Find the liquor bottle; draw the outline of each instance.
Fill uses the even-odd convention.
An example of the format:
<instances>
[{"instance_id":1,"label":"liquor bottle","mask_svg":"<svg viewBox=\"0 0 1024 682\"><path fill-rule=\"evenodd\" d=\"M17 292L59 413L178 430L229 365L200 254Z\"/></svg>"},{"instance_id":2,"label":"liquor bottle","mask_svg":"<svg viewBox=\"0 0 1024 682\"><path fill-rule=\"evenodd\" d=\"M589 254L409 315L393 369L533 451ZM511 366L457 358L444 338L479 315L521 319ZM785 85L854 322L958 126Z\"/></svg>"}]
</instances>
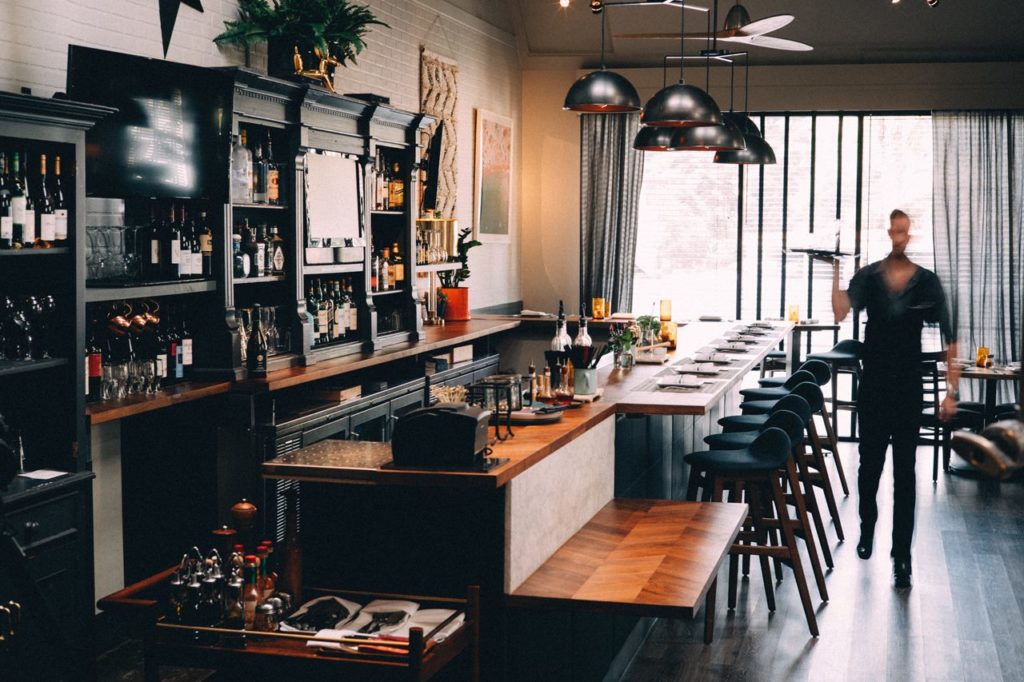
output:
<instances>
[{"instance_id":1,"label":"liquor bottle","mask_svg":"<svg viewBox=\"0 0 1024 682\"><path fill-rule=\"evenodd\" d=\"M241 235L236 233L232 235L232 266L234 278L239 279L247 276L246 262L244 256L241 251L241 245L242 239Z\"/></svg>"},{"instance_id":2,"label":"liquor bottle","mask_svg":"<svg viewBox=\"0 0 1024 682\"><path fill-rule=\"evenodd\" d=\"M263 145L256 141L253 165L253 202L257 204L266 204L268 200L268 165L264 150Z\"/></svg>"},{"instance_id":3,"label":"liquor bottle","mask_svg":"<svg viewBox=\"0 0 1024 682\"><path fill-rule=\"evenodd\" d=\"M68 207L64 196L61 175L61 159L60 155L56 155L54 161L54 175L52 185L50 191L51 202L53 206L55 218L55 242L62 243L68 239Z\"/></svg>"},{"instance_id":4,"label":"liquor bottle","mask_svg":"<svg viewBox=\"0 0 1024 682\"><path fill-rule=\"evenodd\" d=\"M396 272L393 257L390 248L385 248L383 252L382 256L387 268L387 279L388 289L395 289L397 285Z\"/></svg>"},{"instance_id":5,"label":"liquor bottle","mask_svg":"<svg viewBox=\"0 0 1024 682\"><path fill-rule=\"evenodd\" d=\"M585 305L581 305L579 328L577 335L573 342L573 347L592 347L593 344L587 328L586 307Z\"/></svg>"},{"instance_id":6,"label":"liquor bottle","mask_svg":"<svg viewBox=\"0 0 1024 682\"><path fill-rule=\"evenodd\" d=\"M402 210L404 206L404 181L402 178L399 162L394 162L392 166L392 171L388 183L387 191L388 195L388 210Z\"/></svg>"},{"instance_id":7,"label":"liquor bottle","mask_svg":"<svg viewBox=\"0 0 1024 682\"><path fill-rule=\"evenodd\" d=\"M34 248L52 248L56 232L56 218L47 188L47 158L46 154L40 154L40 171L38 183L38 191L36 195L36 209L37 221L36 238L33 244Z\"/></svg>"},{"instance_id":8,"label":"liquor bottle","mask_svg":"<svg viewBox=\"0 0 1024 682\"><path fill-rule=\"evenodd\" d=\"M404 281L405 277L404 260L401 255L399 249L399 245L396 241L392 246L391 251L391 267L394 273L394 278L396 285L400 285Z\"/></svg>"},{"instance_id":9,"label":"liquor bottle","mask_svg":"<svg viewBox=\"0 0 1024 682\"><path fill-rule=\"evenodd\" d=\"M252 203L252 184L253 162L251 153L247 146L247 137L246 130L242 128L239 135L234 138L232 146L231 161L231 200L236 203Z\"/></svg>"},{"instance_id":10,"label":"liquor bottle","mask_svg":"<svg viewBox=\"0 0 1024 682\"><path fill-rule=\"evenodd\" d=\"M36 240L36 230L37 224L35 200L30 189L27 178L27 157L22 153L22 164L20 170L20 176L19 183L23 190L24 198L23 223L22 228L21 243L22 247L27 248L34 247ZM15 223L15 229L17 229L17 223Z\"/></svg>"},{"instance_id":11,"label":"liquor bottle","mask_svg":"<svg viewBox=\"0 0 1024 682\"><path fill-rule=\"evenodd\" d=\"M379 153L375 159L374 170L374 187L375 209L381 211L388 210L387 195L387 185L384 159Z\"/></svg>"},{"instance_id":12,"label":"liquor bottle","mask_svg":"<svg viewBox=\"0 0 1024 682\"><path fill-rule=\"evenodd\" d=\"M284 241L279 234L278 227L275 225L270 228L270 250L271 274L276 275L285 275L285 270Z\"/></svg>"},{"instance_id":13,"label":"liquor bottle","mask_svg":"<svg viewBox=\"0 0 1024 682\"><path fill-rule=\"evenodd\" d=\"M315 289L311 281L307 292L306 303L306 312L310 319L312 326L312 334L313 344L317 345L319 340L320 332L319 303L316 297Z\"/></svg>"},{"instance_id":14,"label":"liquor bottle","mask_svg":"<svg viewBox=\"0 0 1024 682\"><path fill-rule=\"evenodd\" d=\"M9 249L13 247L13 217L11 207L11 188L8 179L8 164L6 154L0 151L0 249Z\"/></svg>"},{"instance_id":15,"label":"liquor bottle","mask_svg":"<svg viewBox=\"0 0 1024 682\"><path fill-rule=\"evenodd\" d=\"M191 277L191 248L187 231L185 208L183 204L180 208L180 217L176 218L172 226L172 234L176 234L178 243L177 252L177 279L187 279Z\"/></svg>"},{"instance_id":16,"label":"liquor bottle","mask_svg":"<svg viewBox=\"0 0 1024 682\"><path fill-rule=\"evenodd\" d=\"M201 257L201 274L203 278L212 278L213 235L207 219L207 213L204 211L200 213L199 234L199 242Z\"/></svg>"},{"instance_id":17,"label":"liquor bottle","mask_svg":"<svg viewBox=\"0 0 1024 682\"><path fill-rule=\"evenodd\" d=\"M162 265L161 252L161 237L162 227L156 211L157 207L154 202L151 206L151 216L149 224L145 229L142 238L142 261L141 265L143 277L148 280L158 280L161 276Z\"/></svg>"},{"instance_id":18,"label":"liquor bottle","mask_svg":"<svg viewBox=\"0 0 1024 682\"><path fill-rule=\"evenodd\" d=\"M331 333L333 325L332 304L329 296L325 294L321 281L317 282L318 287L317 296L319 305L318 314L320 321L320 332L319 343L324 344L329 343L331 339Z\"/></svg>"},{"instance_id":19,"label":"liquor bottle","mask_svg":"<svg viewBox=\"0 0 1024 682\"><path fill-rule=\"evenodd\" d=\"M16 151L12 156L12 168L10 176L10 199L12 223L12 230L11 247L17 249L23 248L24 244L26 202L25 189L21 177L19 167L19 155Z\"/></svg>"},{"instance_id":20,"label":"liquor bottle","mask_svg":"<svg viewBox=\"0 0 1024 682\"><path fill-rule=\"evenodd\" d=\"M393 288L393 281L391 275L389 260L389 250L385 247L380 254L378 269L378 280L381 292Z\"/></svg>"},{"instance_id":21,"label":"liquor bottle","mask_svg":"<svg viewBox=\"0 0 1024 682\"><path fill-rule=\"evenodd\" d=\"M193 336L188 328L186 319L184 315L181 316L180 335L181 341L179 345L179 353L181 376L178 378L183 378L185 374L190 373L193 362L193 351L194 349Z\"/></svg>"},{"instance_id":22,"label":"liquor bottle","mask_svg":"<svg viewBox=\"0 0 1024 682\"><path fill-rule=\"evenodd\" d=\"M348 303L341 290L341 282L337 280L333 283L334 291L335 313L335 324L336 338L343 339L347 337L350 315Z\"/></svg>"},{"instance_id":23,"label":"liquor bottle","mask_svg":"<svg viewBox=\"0 0 1024 682\"><path fill-rule=\"evenodd\" d=\"M163 382L164 386L172 385L178 381L181 375L179 373L179 347L181 339L176 328L172 325L170 314L164 314L164 320L167 326L164 338L167 358L167 369L165 382Z\"/></svg>"},{"instance_id":24,"label":"liquor bottle","mask_svg":"<svg viewBox=\"0 0 1024 682\"><path fill-rule=\"evenodd\" d=\"M85 350L85 392L87 401L94 402L102 399L101 389L103 352L96 335L95 325Z\"/></svg>"},{"instance_id":25,"label":"liquor bottle","mask_svg":"<svg viewBox=\"0 0 1024 682\"><path fill-rule=\"evenodd\" d=\"M375 255L371 257L371 272L370 283L371 291L375 292L380 290L379 285L379 260Z\"/></svg>"},{"instance_id":26,"label":"liquor bottle","mask_svg":"<svg viewBox=\"0 0 1024 682\"><path fill-rule=\"evenodd\" d=\"M254 258L255 276L262 277L267 275L267 242L266 229L265 225L261 224L257 228L255 235L255 254Z\"/></svg>"},{"instance_id":27,"label":"liquor bottle","mask_svg":"<svg viewBox=\"0 0 1024 682\"><path fill-rule=\"evenodd\" d=\"M563 303L560 299L559 306L559 312L556 325L556 331L550 343L550 350L558 352L564 352L567 347L571 347L572 341L567 332L566 327L566 320Z\"/></svg>"},{"instance_id":28,"label":"liquor bottle","mask_svg":"<svg viewBox=\"0 0 1024 682\"><path fill-rule=\"evenodd\" d=\"M351 280L349 280L346 289L346 296L349 302L350 319L348 329L350 334L355 335L358 330L358 305L353 293Z\"/></svg>"},{"instance_id":29,"label":"liquor bottle","mask_svg":"<svg viewBox=\"0 0 1024 682\"><path fill-rule=\"evenodd\" d=\"M269 228L264 225L262 227L263 233L264 255L264 276L270 276L274 274L274 264L273 260L274 246L273 237Z\"/></svg>"},{"instance_id":30,"label":"liquor bottle","mask_svg":"<svg viewBox=\"0 0 1024 682\"><path fill-rule=\"evenodd\" d=\"M262 326L261 315L261 306L257 302L252 309L252 328L247 342L246 355L247 368L253 377L265 377L267 372L267 354L268 350L267 339Z\"/></svg>"},{"instance_id":31,"label":"liquor bottle","mask_svg":"<svg viewBox=\"0 0 1024 682\"><path fill-rule=\"evenodd\" d=\"M247 272L246 277L258 277L257 257L257 247L255 239L255 233L249 224L248 219L244 219L241 229L242 243L242 252L246 259L247 264L246 268Z\"/></svg>"},{"instance_id":32,"label":"liquor bottle","mask_svg":"<svg viewBox=\"0 0 1024 682\"><path fill-rule=\"evenodd\" d=\"M154 336L155 350L155 375L158 379L161 385L167 384L168 375L168 347L170 342L167 332L167 326L170 322L165 318L163 327L157 329Z\"/></svg>"},{"instance_id":33,"label":"liquor bottle","mask_svg":"<svg viewBox=\"0 0 1024 682\"><path fill-rule=\"evenodd\" d=\"M276 206L281 204L280 185L280 170L274 159L272 149L272 137L268 130L266 141L267 184L267 202Z\"/></svg>"}]
</instances>

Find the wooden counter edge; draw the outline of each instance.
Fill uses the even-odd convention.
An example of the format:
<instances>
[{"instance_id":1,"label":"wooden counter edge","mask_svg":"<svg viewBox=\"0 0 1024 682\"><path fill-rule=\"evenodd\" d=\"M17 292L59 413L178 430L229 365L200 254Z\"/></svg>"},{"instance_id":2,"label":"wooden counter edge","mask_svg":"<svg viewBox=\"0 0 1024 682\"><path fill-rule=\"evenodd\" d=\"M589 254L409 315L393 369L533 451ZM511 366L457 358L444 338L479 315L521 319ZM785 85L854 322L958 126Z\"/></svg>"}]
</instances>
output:
<instances>
[{"instance_id":1,"label":"wooden counter edge","mask_svg":"<svg viewBox=\"0 0 1024 682\"><path fill-rule=\"evenodd\" d=\"M167 388L153 395L139 396L132 396L122 400L86 404L85 412L92 426L185 403L220 394L228 393L232 387L232 381L220 381L218 382L192 382Z\"/></svg>"}]
</instances>

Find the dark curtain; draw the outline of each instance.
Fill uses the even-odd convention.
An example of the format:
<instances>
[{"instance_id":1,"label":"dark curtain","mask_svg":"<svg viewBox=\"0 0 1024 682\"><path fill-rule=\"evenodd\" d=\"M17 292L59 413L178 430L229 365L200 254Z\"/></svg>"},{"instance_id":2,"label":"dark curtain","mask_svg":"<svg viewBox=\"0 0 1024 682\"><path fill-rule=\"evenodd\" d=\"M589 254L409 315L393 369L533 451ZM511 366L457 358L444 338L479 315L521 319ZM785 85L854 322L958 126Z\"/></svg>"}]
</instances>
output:
<instances>
[{"instance_id":1,"label":"dark curtain","mask_svg":"<svg viewBox=\"0 0 1024 682\"><path fill-rule=\"evenodd\" d=\"M611 311L631 311L633 292L633 274L636 246L638 209L643 171L643 153L633 149L633 141L639 127L639 114L581 114L581 250L580 289L582 299L589 303L590 298L600 296L608 299Z\"/></svg>"},{"instance_id":2,"label":"dark curtain","mask_svg":"<svg viewBox=\"0 0 1024 682\"><path fill-rule=\"evenodd\" d=\"M1024 206L1024 115L1019 112L939 112L933 114L933 151L934 157L933 218L935 267L949 298L962 356L972 356L979 345L986 345L999 363L1021 360L1022 294L1024 290L1024 260L1021 219ZM1013 382L1000 382L1000 403L1016 399ZM974 399L981 399L982 387L978 381L961 381L961 386Z\"/></svg>"}]
</instances>

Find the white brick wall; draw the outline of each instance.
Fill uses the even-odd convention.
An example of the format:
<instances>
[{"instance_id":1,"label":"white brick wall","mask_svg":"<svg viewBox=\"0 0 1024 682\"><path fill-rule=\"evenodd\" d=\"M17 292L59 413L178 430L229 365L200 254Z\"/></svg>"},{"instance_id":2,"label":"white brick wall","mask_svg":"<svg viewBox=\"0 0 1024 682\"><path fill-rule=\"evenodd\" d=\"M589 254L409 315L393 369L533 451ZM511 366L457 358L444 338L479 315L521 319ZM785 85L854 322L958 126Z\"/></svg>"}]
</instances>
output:
<instances>
[{"instance_id":1,"label":"white brick wall","mask_svg":"<svg viewBox=\"0 0 1024 682\"><path fill-rule=\"evenodd\" d=\"M369 45L357 64L339 72L338 89L343 92L373 92L388 96L397 108L419 110L419 51L422 46L457 61L459 68L457 219L466 227L472 223L474 112L479 107L513 118L515 141L519 145L521 73L514 36L491 26L443 0L363 0L391 29L374 29L368 36ZM23 86L44 97L64 89L67 45L73 43L157 58L163 57L157 0L0 0L0 90L17 92ZM473 308L520 300L519 198L519 152L517 148L513 185L512 244L486 244L471 253L470 267L477 273L470 281ZM222 30L223 21L236 17L235 0L203 0L204 14L181 5L167 59L204 66L219 66L244 63L244 52L231 48L218 48L211 39Z\"/></svg>"}]
</instances>

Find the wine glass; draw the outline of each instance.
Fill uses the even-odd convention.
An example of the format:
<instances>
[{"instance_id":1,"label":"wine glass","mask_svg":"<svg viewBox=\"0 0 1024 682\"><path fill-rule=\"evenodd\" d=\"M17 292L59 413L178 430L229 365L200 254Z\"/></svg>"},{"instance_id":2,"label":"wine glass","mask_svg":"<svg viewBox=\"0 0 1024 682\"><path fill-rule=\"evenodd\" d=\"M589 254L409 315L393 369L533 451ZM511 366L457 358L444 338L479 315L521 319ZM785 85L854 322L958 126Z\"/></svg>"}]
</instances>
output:
<instances>
[{"instance_id":1,"label":"wine glass","mask_svg":"<svg viewBox=\"0 0 1024 682\"><path fill-rule=\"evenodd\" d=\"M260 308L260 321L265 332L266 336L268 350L267 354L268 356L277 354L278 333L276 325L276 307L272 306L265 306Z\"/></svg>"}]
</instances>

